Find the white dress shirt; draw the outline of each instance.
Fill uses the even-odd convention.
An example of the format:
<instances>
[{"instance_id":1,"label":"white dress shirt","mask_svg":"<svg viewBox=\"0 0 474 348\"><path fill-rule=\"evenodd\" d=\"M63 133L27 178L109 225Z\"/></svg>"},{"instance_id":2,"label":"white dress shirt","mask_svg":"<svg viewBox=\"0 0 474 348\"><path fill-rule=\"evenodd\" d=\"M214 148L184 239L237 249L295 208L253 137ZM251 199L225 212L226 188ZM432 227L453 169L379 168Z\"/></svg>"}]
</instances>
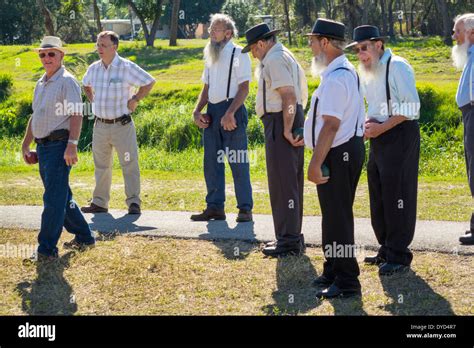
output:
<instances>
[{"instance_id":1,"label":"white dress shirt","mask_svg":"<svg viewBox=\"0 0 474 348\"><path fill-rule=\"evenodd\" d=\"M319 86L312 95L311 104L304 126L304 134L305 144L308 148L313 149L313 125L314 109L316 100L318 97L318 103L316 113L316 124L314 128L314 144L316 145L322 128L324 124L323 115L335 117L341 121L340 126L333 141L332 148L343 144L350 140L354 135L363 136L365 114L363 97L358 87L358 78L354 67L348 60L345 55L342 55L332 61L327 67L321 75L321 82ZM350 70L340 69L336 71L339 68L345 68Z\"/></svg>"},{"instance_id":2,"label":"white dress shirt","mask_svg":"<svg viewBox=\"0 0 474 348\"><path fill-rule=\"evenodd\" d=\"M387 102L386 89L386 70L388 59L392 56L389 69L389 79L390 93L392 108L392 115L401 115L406 117L410 120L415 120L419 118L420 100L417 92L413 68L409 64L404 58L392 54L391 49L386 49L380 61L374 78L368 82L362 84L362 91L368 104L368 118L376 120L380 122L385 122L389 117L389 110Z\"/></svg>"},{"instance_id":3,"label":"white dress shirt","mask_svg":"<svg viewBox=\"0 0 474 348\"><path fill-rule=\"evenodd\" d=\"M248 53L241 54L242 47L234 44L231 39L224 47L221 52L218 60L211 65L210 66L206 65L201 78L204 83L209 85L208 99L209 98L209 103L216 104L227 99L227 89L230 63L233 49L236 48L234 55L229 93L229 100L235 97L238 91L238 85L246 81L251 81L252 74L250 57L249 57Z\"/></svg>"}]
</instances>

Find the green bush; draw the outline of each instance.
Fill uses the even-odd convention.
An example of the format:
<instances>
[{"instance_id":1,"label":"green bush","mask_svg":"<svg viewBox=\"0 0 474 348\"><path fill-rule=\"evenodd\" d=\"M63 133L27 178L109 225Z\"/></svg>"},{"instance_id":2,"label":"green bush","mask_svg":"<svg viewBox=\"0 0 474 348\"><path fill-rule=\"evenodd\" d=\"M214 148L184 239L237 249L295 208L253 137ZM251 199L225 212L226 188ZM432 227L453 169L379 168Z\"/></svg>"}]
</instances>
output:
<instances>
[{"instance_id":1,"label":"green bush","mask_svg":"<svg viewBox=\"0 0 474 348\"><path fill-rule=\"evenodd\" d=\"M13 79L11 75L7 74L1 74L0 77L0 102L4 101L5 100L11 95L12 91L13 83Z\"/></svg>"}]
</instances>

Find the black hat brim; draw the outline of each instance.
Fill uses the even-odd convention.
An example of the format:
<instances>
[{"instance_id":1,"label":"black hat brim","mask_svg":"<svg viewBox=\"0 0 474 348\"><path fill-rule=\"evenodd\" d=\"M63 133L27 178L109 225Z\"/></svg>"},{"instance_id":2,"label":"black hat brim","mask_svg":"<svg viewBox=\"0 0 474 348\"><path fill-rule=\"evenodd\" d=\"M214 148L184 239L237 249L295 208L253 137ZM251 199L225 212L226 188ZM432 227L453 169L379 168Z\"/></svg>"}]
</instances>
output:
<instances>
[{"instance_id":1,"label":"black hat brim","mask_svg":"<svg viewBox=\"0 0 474 348\"><path fill-rule=\"evenodd\" d=\"M306 36L318 36L325 37L329 38L343 41L345 38L332 35L327 34L311 33L307 33Z\"/></svg>"},{"instance_id":2,"label":"black hat brim","mask_svg":"<svg viewBox=\"0 0 474 348\"><path fill-rule=\"evenodd\" d=\"M386 41L391 37L388 36L382 36L378 37L373 37L365 39L360 41L356 41L352 42L345 47L345 49L347 49L356 45L362 42L367 41L376 41L380 40L385 42Z\"/></svg>"},{"instance_id":3,"label":"black hat brim","mask_svg":"<svg viewBox=\"0 0 474 348\"><path fill-rule=\"evenodd\" d=\"M270 36L280 33L281 31L280 29L276 29L266 33L263 35L252 40L253 41L248 42L246 46L242 49L242 53L248 53L250 50L250 46L255 43Z\"/></svg>"}]
</instances>

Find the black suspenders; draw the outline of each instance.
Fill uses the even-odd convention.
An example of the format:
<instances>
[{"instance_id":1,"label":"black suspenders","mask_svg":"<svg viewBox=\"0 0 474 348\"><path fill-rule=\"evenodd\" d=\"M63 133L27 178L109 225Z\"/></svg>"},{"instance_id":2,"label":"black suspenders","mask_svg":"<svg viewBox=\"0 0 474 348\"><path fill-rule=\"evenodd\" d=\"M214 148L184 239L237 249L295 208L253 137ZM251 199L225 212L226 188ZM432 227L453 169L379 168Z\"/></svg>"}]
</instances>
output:
<instances>
[{"instance_id":1,"label":"black suspenders","mask_svg":"<svg viewBox=\"0 0 474 348\"><path fill-rule=\"evenodd\" d=\"M386 73L386 95L388 111L388 116L391 117L392 115L392 109L391 98L389 82L389 68L392 56L390 56L387 62Z\"/></svg>"},{"instance_id":2,"label":"black suspenders","mask_svg":"<svg viewBox=\"0 0 474 348\"><path fill-rule=\"evenodd\" d=\"M313 150L316 146L315 141L315 132L316 120L317 108L319 100L318 96L315 101L315 103L313 111L312 134L312 142ZM346 70L350 72L350 69L344 67L340 67L332 71L333 72L339 70ZM358 90L360 90L360 82L358 74L356 72L357 80ZM358 123L358 117L356 120L355 130L354 137L357 133Z\"/></svg>"},{"instance_id":3,"label":"black suspenders","mask_svg":"<svg viewBox=\"0 0 474 348\"><path fill-rule=\"evenodd\" d=\"M226 97L226 101L230 100L229 99L230 86L231 82L232 72L233 65L235 52L236 51L236 47L234 47L232 52L229 69L227 86ZM210 89L210 68L208 68L208 85Z\"/></svg>"}]
</instances>

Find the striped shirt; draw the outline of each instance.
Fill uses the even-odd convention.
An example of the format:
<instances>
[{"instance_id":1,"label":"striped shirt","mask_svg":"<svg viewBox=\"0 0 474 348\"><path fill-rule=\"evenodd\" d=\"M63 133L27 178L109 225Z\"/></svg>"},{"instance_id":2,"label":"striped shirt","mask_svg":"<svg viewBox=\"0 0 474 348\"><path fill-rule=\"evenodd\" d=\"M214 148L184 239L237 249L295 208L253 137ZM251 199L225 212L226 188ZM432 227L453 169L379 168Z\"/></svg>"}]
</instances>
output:
<instances>
[{"instance_id":1,"label":"striped shirt","mask_svg":"<svg viewBox=\"0 0 474 348\"><path fill-rule=\"evenodd\" d=\"M135 92L136 87L141 87L149 84L155 81L153 77L136 64L117 55L106 69L101 59L90 65L83 78L82 82L85 87L93 87L94 99L92 103L92 113L98 117L106 119L114 119L125 114L130 114L127 104Z\"/></svg>"},{"instance_id":2,"label":"striped shirt","mask_svg":"<svg viewBox=\"0 0 474 348\"><path fill-rule=\"evenodd\" d=\"M82 113L82 103L80 86L74 76L66 70L63 65L51 78L46 79L46 73L37 81L34 92L32 107L33 111L31 125L34 138L42 138L46 137L55 130L62 129L69 129L69 119L71 114L78 113Z\"/></svg>"}]
</instances>

